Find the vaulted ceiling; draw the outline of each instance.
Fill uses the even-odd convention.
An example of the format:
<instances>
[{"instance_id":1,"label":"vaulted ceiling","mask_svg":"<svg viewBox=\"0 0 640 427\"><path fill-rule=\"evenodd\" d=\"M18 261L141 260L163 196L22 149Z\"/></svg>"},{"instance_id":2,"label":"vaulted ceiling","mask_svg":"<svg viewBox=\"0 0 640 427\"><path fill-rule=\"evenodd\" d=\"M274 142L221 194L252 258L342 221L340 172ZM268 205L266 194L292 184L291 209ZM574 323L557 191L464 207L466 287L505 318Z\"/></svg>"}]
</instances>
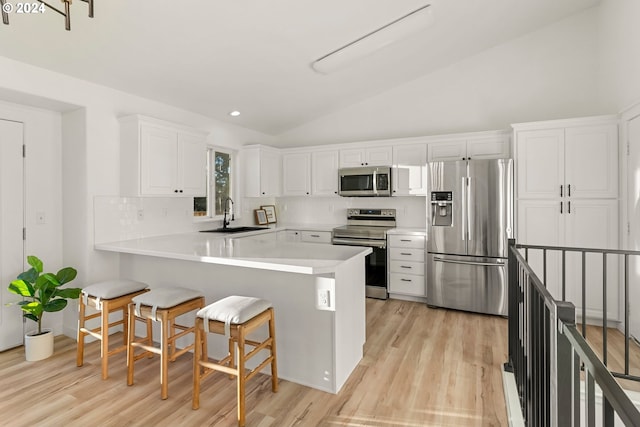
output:
<instances>
[{"instance_id":1,"label":"vaulted ceiling","mask_svg":"<svg viewBox=\"0 0 640 427\"><path fill-rule=\"evenodd\" d=\"M0 25L0 55L172 105L207 116L273 135L277 135L319 117L407 82L482 51L596 5L600 0L375 0L202 0L177 1L159 0L95 0L95 19L87 18L87 4L76 0L71 7L71 32L65 31L63 17L50 10L40 14L10 14L10 25ZM315 73L309 65L316 59L428 3L432 3L433 25L339 71L326 75ZM227 115L232 110L242 111L238 118Z\"/></svg>"}]
</instances>

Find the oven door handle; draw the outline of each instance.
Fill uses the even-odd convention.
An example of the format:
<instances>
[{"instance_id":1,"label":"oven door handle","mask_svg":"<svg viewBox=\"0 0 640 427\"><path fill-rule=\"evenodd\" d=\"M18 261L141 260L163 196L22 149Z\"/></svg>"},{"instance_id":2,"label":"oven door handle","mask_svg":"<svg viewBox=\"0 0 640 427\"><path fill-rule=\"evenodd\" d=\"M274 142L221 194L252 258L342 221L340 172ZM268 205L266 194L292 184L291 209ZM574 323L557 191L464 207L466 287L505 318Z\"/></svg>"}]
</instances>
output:
<instances>
[{"instance_id":1,"label":"oven door handle","mask_svg":"<svg viewBox=\"0 0 640 427\"><path fill-rule=\"evenodd\" d=\"M386 241L382 240L383 241L377 240L352 240L348 239L332 238L332 244L337 245L361 246L369 247L382 248L382 249L386 248Z\"/></svg>"}]
</instances>

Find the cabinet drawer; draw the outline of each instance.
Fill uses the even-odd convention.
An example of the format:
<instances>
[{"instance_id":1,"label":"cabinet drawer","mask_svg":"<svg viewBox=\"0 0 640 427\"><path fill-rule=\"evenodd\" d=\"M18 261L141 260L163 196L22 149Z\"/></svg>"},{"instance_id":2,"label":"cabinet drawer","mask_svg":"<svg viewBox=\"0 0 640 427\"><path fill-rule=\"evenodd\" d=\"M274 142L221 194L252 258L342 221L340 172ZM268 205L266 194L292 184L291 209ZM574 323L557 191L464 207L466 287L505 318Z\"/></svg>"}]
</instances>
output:
<instances>
[{"instance_id":1,"label":"cabinet drawer","mask_svg":"<svg viewBox=\"0 0 640 427\"><path fill-rule=\"evenodd\" d=\"M425 252L423 249L403 248L392 247L389 249L390 255L390 259L402 261L406 261L425 262Z\"/></svg>"},{"instance_id":2,"label":"cabinet drawer","mask_svg":"<svg viewBox=\"0 0 640 427\"><path fill-rule=\"evenodd\" d=\"M426 286L425 277L422 275L392 273L390 276L389 291L390 293L394 293L418 296L426 296Z\"/></svg>"},{"instance_id":3,"label":"cabinet drawer","mask_svg":"<svg viewBox=\"0 0 640 427\"><path fill-rule=\"evenodd\" d=\"M301 231L301 242L327 243L331 243L331 232L327 231Z\"/></svg>"},{"instance_id":4,"label":"cabinet drawer","mask_svg":"<svg viewBox=\"0 0 640 427\"><path fill-rule=\"evenodd\" d=\"M389 235L389 245L392 247L409 248L424 249L425 245L425 236L409 235Z\"/></svg>"},{"instance_id":5,"label":"cabinet drawer","mask_svg":"<svg viewBox=\"0 0 640 427\"><path fill-rule=\"evenodd\" d=\"M403 261L391 260L390 263L390 271L393 273L397 273L417 275L424 275L425 270L425 266L424 262Z\"/></svg>"}]
</instances>

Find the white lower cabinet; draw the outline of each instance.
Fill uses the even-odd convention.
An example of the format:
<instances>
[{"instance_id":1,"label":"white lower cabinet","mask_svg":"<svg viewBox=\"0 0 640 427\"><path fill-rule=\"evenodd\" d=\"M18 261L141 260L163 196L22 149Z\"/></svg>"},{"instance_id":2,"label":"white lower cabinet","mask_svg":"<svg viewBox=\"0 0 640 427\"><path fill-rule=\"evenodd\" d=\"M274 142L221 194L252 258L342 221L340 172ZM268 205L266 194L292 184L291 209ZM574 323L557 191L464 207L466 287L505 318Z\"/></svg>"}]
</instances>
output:
<instances>
[{"instance_id":1,"label":"white lower cabinet","mask_svg":"<svg viewBox=\"0 0 640 427\"><path fill-rule=\"evenodd\" d=\"M277 240L281 241L298 242L325 243L331 243L332 235L330 231L321 231L299 230L283 230L277 232Z\"/></svg>"},{"instance_id":2,"label":"white lower cabinet","mask_svg":"<svg viewBox=\"0 0 640 427\"><path fill-rule=\"evenodd\" d=\"M570 201L562 200L519 200L518 205L518 243L526 244L583 248L618 249L618 201L602 199L587 200L575 199ZM603 318L603 265L602 254L586 254L585 289L585 306L587 318L598 319ZM582 312L582 265L580 253L566 252L564 298L574 304L578 315ZM620 320L619 293L620 259L611 255L607 260L607 319L612 320ZM554 298L563 300L562 271L561 253L548 251L547 255L546 276L547 288ZM529 250L529 263L541 280L545 281L545 270L541 250Z\"/></svg>"},{"instance_id":3,"label":"white lower cabinet","mask_svg":"<svg viewBox=\"0 0 640 427\"><path fill-rule=\"evenodd\" d=\"M301 233L301 242L324 243L331 243L332 235L330 231L306 231L302 230Z\"/></svg>"},{"instance_id":4,"label":"white lower cabinet","mask_svg":"<svg viewBox=\"0 0 640 427\"><path fill-rule=\"evenodd\" d=\"M391 294L396 294L422 297L426 297L425 265L425 236L407 233L408 234L393 234L388 236L388 259L389 275L388 292Z\"/></svg>"}]
</instances>

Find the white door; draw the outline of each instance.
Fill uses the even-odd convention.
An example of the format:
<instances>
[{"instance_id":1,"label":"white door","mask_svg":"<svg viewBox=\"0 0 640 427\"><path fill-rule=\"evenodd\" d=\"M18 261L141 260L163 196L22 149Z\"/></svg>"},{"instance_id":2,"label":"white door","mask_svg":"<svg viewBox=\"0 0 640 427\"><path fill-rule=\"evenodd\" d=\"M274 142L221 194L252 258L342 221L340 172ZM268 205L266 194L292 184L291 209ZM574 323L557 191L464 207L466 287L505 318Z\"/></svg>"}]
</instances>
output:
<instances>
[{"instance_id":1,"label":"white door","mask_svg":"<svg viewBox=\"0 0 640 427\"><path fill-rule=\"evenodd\" d=\"M628 121L628 137L629 145L628 168L628 216L630 225L629 236L629 249L634 250L640 250L640 116ZM630 281L629 286L629 300L631 305L630 326L630 333L640 340L640 260L635 257L631 257L629 269L629 277Z\"/></svg>"},{"instance_id":2,"label":"white door","mask_svg":"<svg viewBox=\"0 0 640 427\"><path fill-rule=\"evenodd\" d=\"M21 298L7 291L7 286L23 269L24 252L23 229L24 224L23 193L23 159L22 155L23 135L23 123L0 120L0 236L0 295L0 351L23 344L23 328L22 313L18 306L5 307L6 303L20 300Z\"/></svg>"}]
</instances>

